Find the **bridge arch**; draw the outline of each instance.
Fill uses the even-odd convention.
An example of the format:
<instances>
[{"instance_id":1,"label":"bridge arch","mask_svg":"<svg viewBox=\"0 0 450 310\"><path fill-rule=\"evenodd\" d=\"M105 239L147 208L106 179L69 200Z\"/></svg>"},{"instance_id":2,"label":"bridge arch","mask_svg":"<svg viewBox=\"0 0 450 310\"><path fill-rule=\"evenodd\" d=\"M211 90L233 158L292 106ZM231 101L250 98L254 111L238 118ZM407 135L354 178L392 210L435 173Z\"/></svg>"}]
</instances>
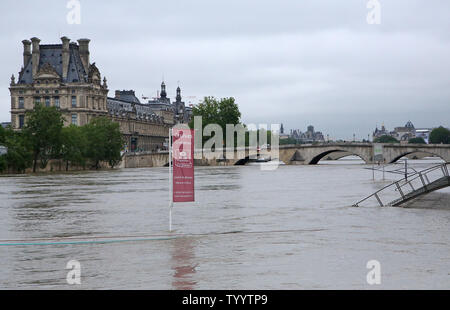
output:
<instances>
[{"instance_id":1,"label":"bridge arch","mask_svg":"<svg viewBox=\"0 0 450 310\"><path fill-rule=\"evenodd\" d=\"M345 153L345 156L342 157L344 157L352 155L360 157L365 163L368 163L367 159L365 159L363 155L352 152L348 150L338 149L330 149L332 150L327 150L319 153L312 157L307 163L307 164L311 165L315 165L319 163L320 160L324 158L328 155L332 153L338 152Z\"/></svg>"},{"instance_id":2,"label":"bridge arch","mask_svg":"<svg viewBox=\"0 0 450 310\"><path fill-rule=\"evenodd\" d=\"M233 164L235 165L246 165L249 161L249 156L246 157L242 159L240 159Z\"/></svg>"},{"instance_id":3,"label":"bridge arch","mask_svg":"<svg viewBox=\"0 0 450 310\"><path fill-rule=\"evenodd\" d=\"M394 163L396 162L403 157L416 153L425 153L431 155L432 155L441 159L445 162L447 160L438 154L426 151L421 151L417 150L415 151L410 151L401 153L390 160L389 163Z\"/></svg>"}]
</instances>

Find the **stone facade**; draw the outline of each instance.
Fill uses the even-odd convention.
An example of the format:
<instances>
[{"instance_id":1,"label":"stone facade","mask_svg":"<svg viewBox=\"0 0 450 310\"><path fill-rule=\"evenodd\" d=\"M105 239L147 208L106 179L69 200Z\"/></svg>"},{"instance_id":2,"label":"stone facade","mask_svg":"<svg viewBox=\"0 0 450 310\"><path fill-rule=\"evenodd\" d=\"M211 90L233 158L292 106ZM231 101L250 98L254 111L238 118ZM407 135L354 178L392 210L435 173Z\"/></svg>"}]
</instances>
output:
<instances>
[{"instance_id":1,"label":"stone facade","mask_svg":"<svg viewBox=\"0 0 450 310\"><path fill-rule=\"evenodd\" d=\"M106 99L108 91L105 78L101 82L101 75L96 65L89 62L89 39L78 39L79 44L73 43L66 37L61 37L62 44L52 45L39 45L39 38L32 38L31 42L27 40L22 41L24 47L23 58L24 62L18 77L18 82L13 75L10 82L11 103L11 124L14 129L21 129L26 122L25 115L26 111L33 109L36 102L49 106L55 106L60 109L65 119L65 125L73 124L81 126L87 124L92 118L107 115L107 106ZM30 48L32 44L32 52Z\"/></svg>"},{"instance_id":2,"label":"stone facade","mask_svg":"<svg viewBox=\"0 0 450 310\"><path fill-rule=\"evenodd\" d=\"M125 151L131 152L152 151L163 150L167 148L168 133L169 129L173 122L165 122L164 117L154 113L150 106L145 104L141 104L134 94L134 91L116 91L114 98L107 98L108 113L111 118L120 124L120 130L123 135L126 142L125 147ZM173 120L173 113L168 118Z\"/></svg>"},{"instance_id":3,"label":"stone facade","mask_svg":"<svg viewBox=\"0 0 450 310\"><path fill-rule=\"evenodd\" d=\"M115 98L109 98L106 78L101 79L101 74L95 63L90 63L89 39L78 39L78 44L70 41L68 37L61 37L61 44L41 44L38 38L23 41L23 64L17 80L13 74L10 84L11 104L11 125L15 130L19 130L26 124L26 112L33 109L36 103L59 108L63 115L65 127L71 124L82 126L89 123L91 119L101 116L107 116L120 124L120 129L125 139L126 143L124 147L125 151L153 151L165 149L167 144L169 128L175 124L189 122L192 109L181 102L181 91L178 86L176 101L171 103L166 93L164 81L161 86L161 97L146 104L142 104L132 91L115 91Z\"/></svg>"}]
</instances>

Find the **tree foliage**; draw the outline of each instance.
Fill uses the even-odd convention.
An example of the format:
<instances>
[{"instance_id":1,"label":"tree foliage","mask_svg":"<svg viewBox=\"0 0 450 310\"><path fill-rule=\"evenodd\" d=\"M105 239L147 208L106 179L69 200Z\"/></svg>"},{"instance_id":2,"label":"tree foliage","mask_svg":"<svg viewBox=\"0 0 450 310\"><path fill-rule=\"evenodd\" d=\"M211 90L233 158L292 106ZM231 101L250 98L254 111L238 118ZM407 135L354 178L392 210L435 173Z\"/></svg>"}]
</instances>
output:
<instances>
[{"instance_id":1,"label":"tree foliage","mask_svg":"<svg viewBox=\"0 0 450 310\"><path fill-rule=\"evenodd\" d=\"M408 143L413 144L426 144L425 140L421 137L415 137L417 138L413 138L409 139Z\"/></svg>"},{"instance_id":2,"label":"tree foliage","mask_svg":"<svg viewBox=\"0 0 450 310\"><path fill-rule=\"evenodd\" d=\"M299 144L299 141L294 138L290 137L285 139L280 139L279 141L280 145L292 145Z\"/></svg>"},{"instance_id":3,"label":"tree foliage","mask_svg":"<svg viewBox=\"0 0 450 310\"><path fill-rule=\"evenodd\" d=\"M20 132L14 132L10 127L6 129L0 128L0 145L6 146L8 150L6 155L1 156L2 163L0 169L2 171L9 169L13 171L21 173L31 166L32 162L32 153L30 144L28 139Z\"/></svg>"},{"instance_id":4,"label":"tree foliage","mask_svg":"<svg viewBox=\"0 0 450 310\"><path fill-rule=\"evenodd\" d=\"M38 161L41 163L41 168L45 168L49 160L58 157L61 145L61 134L64 123L64 120L60 111L55 107L46 107L40 104L36 104L33 110L27 113L27 120L23 130L22 131L25 138L29 140L33 154L33 172L35 172Z\"/></svg>"},{"instance_id":5,"label":"tree foliage","mask_svg":"<svg viewBox=\"0 0 450 310\"><path fill-rule=\"evenodd\" d=\"M399 143L399 141L393 137L386 135L384 135L374 139L374 142L377 143Z\"/></svg>"},{"instance_id":6,"label":"tree foliage","mask_svg":"<svg viewBox=\"0 0 450 310\"><path fill-rule=\"evenodd\" d=\"M83 127L83 131L85 135L87 143L86 144L86 157L92 161L94 167L98 170L101 161L107 161L113 168L121 159L121 151L123 148L123 143L122 136L119 129L119 124L110 120L109 118L103 117L93 119L88 125Z\"/></svg>"},{"instance_id":7,"label":"tree foliage","mask_svg":"<svg viewBox=\"0 0 450 310\"><path fill-rule=\"evenodd\" d=\"M66 166L66 171L68 171L69 165L80 165L84 166L86 162L86 156L85 156L87 144L87 140L82 128L74 125L71 125L62 129L61 159L65 162Z\"/></svg>"},{"instance_id":8,"label":"tree foliage","mask_svg":"<svg viewBox=\"0 0 450 310\"><path fill-rule=\"evenodd\" d=\"M123 147L123 140L119 128L119 124L105 117L95 118L87 125L81 127L73 125L63 128L63 119L60 111L54 108L38 106L27 116L27 122L22 131L15 131L10 128L5 129L0 126L0 145L7 147L8 151L6 155L0 156L0 172L9 170L20 173L31 167L35 173L38 164L44 169L50 159L59 159L65 161L66 171L72 165L86 165L89 161L97 170L100 166L100 162L105 161L112 167L116 166L121 160L121 151Z\"/></svg>"},{"instance_id":9,"label":"tree foliage","mask_svg":"<svg viewBox=\"0 0 450 310\"><path fill-rule=\"evenodd\" d=\"M433 129L431 133L430 134L429 142L433 144L450 144L450 130L441 126L440 127Z\"/></svg>"},{"instance_id":10,"label":"tree foliage","mask_svg":"<svg viewBox=\"0 0 450 310\"><path fill-rule=\"evenodd\" d=\"M202 116L202 122L203 128L209 124L217 124L221 126L224 131L226 124L231 124L235 125L240 123L241 113L233 97L227 98L223 98L219 100L213 97L205 97L203 102L198 105L193 107L193 116ZM190 124L190 128L194 128L194 123L193 119Z\"/></svg>"},{"instance_id":11,"label":"tree foliage","mask_svg":"<svg viewBox=\"0 0 450 310\"><path fill-rule=\"evenodd\" d=\"M219 100L213 97L205 97L203 102L198 105L193 107L193 116L192 120L189 124L190 128L194 128L194 116L202 116L202 131L208 124L216 124L220 126L222 130L224 137L224 144L226 139L225 135L226 131L226 125L229 124L233 125L240 124L241 113L238 106L235 102L235 100L233 97L227 98L223 98ZM210 138L207 137L203 137L203 143Z\"/></svg>"}]
</instances>

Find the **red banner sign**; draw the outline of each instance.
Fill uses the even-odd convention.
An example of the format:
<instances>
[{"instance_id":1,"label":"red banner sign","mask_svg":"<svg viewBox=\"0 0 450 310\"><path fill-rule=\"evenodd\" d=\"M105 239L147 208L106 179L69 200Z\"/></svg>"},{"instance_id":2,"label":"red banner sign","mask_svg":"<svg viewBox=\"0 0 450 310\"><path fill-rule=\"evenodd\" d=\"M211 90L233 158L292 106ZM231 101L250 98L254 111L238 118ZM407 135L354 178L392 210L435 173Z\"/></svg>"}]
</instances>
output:
<instances>
[{"instance_id":1,"label":"red banner sign","mask_svg":"<svg viewBox=\"0 0 450 310\"><path fill-rule=\"evenodd\" d=\"M173 202L190 202L194 201L194 130L186 129L173 129L173 143L172 147L173 169Z\"/></svg>"}]
</instances>

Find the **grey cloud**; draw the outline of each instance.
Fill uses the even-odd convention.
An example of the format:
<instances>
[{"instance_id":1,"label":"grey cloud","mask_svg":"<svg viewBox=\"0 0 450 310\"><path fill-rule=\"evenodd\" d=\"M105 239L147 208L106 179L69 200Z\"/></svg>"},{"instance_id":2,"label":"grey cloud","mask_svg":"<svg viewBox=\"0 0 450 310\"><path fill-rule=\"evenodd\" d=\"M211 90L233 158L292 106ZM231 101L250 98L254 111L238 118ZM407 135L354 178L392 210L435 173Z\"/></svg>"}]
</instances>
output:
<instances>
[{"instance_id":1,"label":"grey cloud","mask_svg":"<svg viewBox=\"0 0 450 310\"><path fill-rule=\"evenodd\" d=\"M22 58L21 39L39 36L43 43L59 43L59 37L66 35L75 40L84 36L91 39L91 61L95 61L103 74L107 76L110 90L134 88L139 95L155 96L163 75L172 98L179 80L185 95L198 96L193 102L205 95L235 96L243 114L243 121L248 123L283 122L286 128L304 128L310 124L333 137L350 139L354 133L363 138L378 124L384 121L389 128L400 125L411 119L416 126L424 127L448 124L450 92L448 74L450 67L449 13L450 5L448 1L380 1L382 5L382 25L370 25L366 23L366 0L331 1L268 1L213 1L197 0L175 1L82 1L82 25L66 25L66 1L30 1L24 6L15 1L2 1L3 12L8 12L0 21L0 43L2 47L0 90L0 121L9 120L9 76L20 69Z\"/></svg>"}]
</instances>

